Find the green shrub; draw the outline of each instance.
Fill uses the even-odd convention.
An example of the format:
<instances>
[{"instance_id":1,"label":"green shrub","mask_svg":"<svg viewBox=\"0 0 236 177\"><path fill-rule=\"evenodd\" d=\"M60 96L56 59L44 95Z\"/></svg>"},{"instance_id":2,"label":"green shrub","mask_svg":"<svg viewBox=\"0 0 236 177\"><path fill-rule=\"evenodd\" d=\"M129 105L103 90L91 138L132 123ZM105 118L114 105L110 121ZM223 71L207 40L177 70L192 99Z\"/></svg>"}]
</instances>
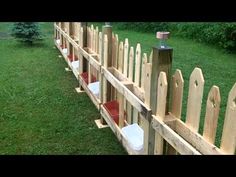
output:
<instances>
[{"instance_id":1,"label":"green shrub","mask_svg":"<svg viewBox=\"0 0 236 177\"><path fill-rule=\"evenodd\" d=\"M196 22L184 22L178 23L168 22L170 23L164 22L120 22L116 24L119 30L120 29L126 29L144 32L150 32L154 33L158 31L170 31L172 35L177 36L188 38L189 38L196 41L214 45L218 46L229 51L236 51L236 23L216 23L200 22L202 23Z\"/></svg>"}]
</instances>

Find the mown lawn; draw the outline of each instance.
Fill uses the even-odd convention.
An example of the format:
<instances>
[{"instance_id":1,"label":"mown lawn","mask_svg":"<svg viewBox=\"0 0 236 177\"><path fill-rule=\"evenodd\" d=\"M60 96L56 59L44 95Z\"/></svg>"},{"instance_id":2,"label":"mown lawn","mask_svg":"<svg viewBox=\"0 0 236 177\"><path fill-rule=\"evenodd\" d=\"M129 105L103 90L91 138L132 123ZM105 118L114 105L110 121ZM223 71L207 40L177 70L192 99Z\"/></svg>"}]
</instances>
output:
<instances>
[{"instance_id":1,"label":"mown lawn","mask_svg":"<svg viewBox=\"0 0 236 177\"><path fill-rule=\"evenodd\" d=\"M29 47L19 44L7 34L11 23L0 23L0 61L0 154L86 154L90 155L103 154L126 154L123 148L109 128L103 129L98 129L93 121L99 117L99 113L89 98L85 93L77 94L74 89L78 83L71 72L65 72L66 63L63 58L58 58L59 52L54 46L53 39L53 23L40 23L42 29L45 36L44 42L33 47Z\"/></svg>"}]
</instances>

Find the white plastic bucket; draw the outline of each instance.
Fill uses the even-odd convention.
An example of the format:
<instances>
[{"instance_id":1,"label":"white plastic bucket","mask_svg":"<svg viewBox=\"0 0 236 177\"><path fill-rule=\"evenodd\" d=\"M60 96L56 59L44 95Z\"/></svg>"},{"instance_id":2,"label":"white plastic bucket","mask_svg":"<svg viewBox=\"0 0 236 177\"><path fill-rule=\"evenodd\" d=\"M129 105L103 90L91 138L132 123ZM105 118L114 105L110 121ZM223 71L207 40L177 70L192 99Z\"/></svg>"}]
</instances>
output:
<instances>
[{"instance_id":1,"label":"white plastic bucket","mask_svg":"<svg viewBox=\"0 0 236 177\"><path fill-rule=\"evenodd\" d=\"M65 48L62 50L64 54L67 54L67 48Z\"/></svg>"},{"instance_id":2,"label":"white plastic bucket","mask_svg":"<svg viewBox=\"0 0 236 177\"><path fill-rule=\"evenodd\" d=\"M60 44L60 39L57 39L56 42L58 44Z\"/></svg>"},{"instance_id":3,"label":"white plastic bucket","mask_svg":"<svg viewBox=\"0 0 236 177\"><path fill-rule=\"evenodd\" d=\"M71 62L71 64L72 68L76 70L79 69L79 61L75 61Z\"/></svg>"},{"instance_id":4,"label":"white plastic bucket","mask_svg":"<svg viewBox=\"0 0 236 177\"><path fill-rule=\"evenodd\" d=\"M93 94L94 95L98 98L99 96L99 81L95 82L88 84L88 87L89 89Z\"/></svg>"},{"instance_id":5,"label":"white plastic bucket","mask_svg":"<svg viewBox=\"0 0 236 177\"><path fill-rule=\"evenodd\" d=\"M123 133L125 137L125 138L128 142L128 144L133 150L141 152L143 149L143 142L144 132L142 128L136 123L132 124L122 128L121 130Z\"/></svg>"}]
</instances>

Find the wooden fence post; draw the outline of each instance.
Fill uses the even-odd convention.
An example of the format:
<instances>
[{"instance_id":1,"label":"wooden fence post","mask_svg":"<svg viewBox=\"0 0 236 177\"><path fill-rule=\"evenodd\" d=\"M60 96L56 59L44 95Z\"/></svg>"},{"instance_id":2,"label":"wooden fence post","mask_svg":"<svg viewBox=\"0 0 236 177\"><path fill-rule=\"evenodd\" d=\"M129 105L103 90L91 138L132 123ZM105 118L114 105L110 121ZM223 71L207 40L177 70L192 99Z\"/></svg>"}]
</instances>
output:
<instances>
[{"instance_id":1,"label":"wooden fence post","mask_svg":"<svg viewBox=\"0 0 236 177\"><path fill-rule=\"evenodd\" d=\"M167 80L168 86L167 93L166 110L166 114L169 110L169 101L170 89L171 72L172 60L173 48L169 47L162 48L158 46L159 47L155 46L154 48L153 46L153 55L151 63L152 63L151 85L150 91L151 93L151 98L157 98L158 80L159 75L162 71L166 73ZM150 122L149 127L149 153L147 154L154 154L154 147L155 135L155 131L152 127ZM150 99L150 107L152 110L152 114L156 115L157 100L155 99Z\"/></svg>"},{"instance_id":2,"label":"wooden fence post","mask_svg":"<svg viewBox=\"0 0 236 177\"><path fill-rule=\"evenodd\" d=\"M107 35L108 43L108 56L107 67L111 67L112 65L112 26L107 24L102 27L103 38L104 40L104 35ZM108 81L106 84L107 84L107 100L102 100L106 102L107 101L111 101L111 85Z\"/></svg>"},{"instance_id":3,"label":"wooden fence post","mask_svg":"<svg viewBox=\"0 0 236 177\"><path fill-rule=\"evenodd\" d=\"M82 41L81 46L82 44L81 48L83 48L87 47L87 22L81 22L81 26L83 30L83 36L80 37L80 38ZM80 74L87 71L88 70L88 66L87 61L85 57L81 57L80 60L80 69L81 67L80 72ZM83 88L81 85L79 86L80 90L83 90Z\"/></svg>"},{"instance_id":4,"label":"wooden fence post","mask_svg":"<svg viewBox=\"0 0 236 177\"><path fill-rule=\"evenodd\" d=\"M81 22L81 26L83 29L83 37L82 35L83 41L83 48L87 47L87 22ZM87 67L86 57L85 59L83 56L83 60L82 63L79 64L82 64L83 68L83 71L82 72L88 71L87 70L88 65Z\"/></svg>"},{"instance_id":5,"label":"wooden fence post","mask_svg":"<svg viewBox=\"0 0 236 177\"><path fill-rule=\"evenodd\" d=\"M102 52L103 50L101 57L102 55L102 59L101 63L103 67L105 62L106 63L106 67L111 67L112 65L112 26L107 24L102 27L102 37L103 41L104 41L104 37L106 34L107 38L108 48L107 55L106 59L109 61L104 61L104 42L103 43ZM104 103L108 101L111 101L111 84L109 82L108 83L104 77L101 77L101 84L103 84L103 87L102 94L106 94L106 97L102 96L103 100L102 98L101 102ZM104 120L101 115L101 123L104 124L105 124L105 120ZM106 100L104 99L105 97L106 99ZM107 86L104 86L105 85Z\"/></svg>"}]
</instances>

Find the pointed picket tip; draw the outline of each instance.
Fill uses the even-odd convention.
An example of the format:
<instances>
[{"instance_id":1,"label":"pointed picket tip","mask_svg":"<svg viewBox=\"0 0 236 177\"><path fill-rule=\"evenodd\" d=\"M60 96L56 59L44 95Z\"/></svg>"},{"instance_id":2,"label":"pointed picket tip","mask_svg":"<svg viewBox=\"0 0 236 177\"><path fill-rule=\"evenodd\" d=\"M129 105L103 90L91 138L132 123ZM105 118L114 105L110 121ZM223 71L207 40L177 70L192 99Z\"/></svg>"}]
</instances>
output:
<instances>
[{"instance_id":1,"label":"pointed picket tip","mask_svg":"<svg viewBox=\"0 0 236 177\"><path fill-rule=\"evenodd\" d=\"M232 104L230 104L233 109L236 109L236 82L229 93L229 102Z\"/></svg>"},{"instance_id":2,"label":"pointed picket tip","mask_svg":"<svg viewBox=\"0 0 236 177\"><path fill-rule=\"evenodd\" d=\"M119 45L119 50L122 50L124 48L123 41L121 41Z\"/></svg>"},{"instance_id":3,"label":"pointed picket tip","mask_svg":"<svg viewBox=\"0 0 236 177\"><path fill-rule=\"evenodd\" d=\"M176 80L179 82L175 84L177 85L175 86L181 86L185 83L184 82L183 76L181 70L177 69L176 68L175 74L173 76L175 79Z\"/></svg>"},{"instance_id":4,"label":"pointed picket tip","mask_svg":"<svg viewBox=\"0 0 236 177\"><path fill-rule=\"evenodd\" d=\"M207 101L207 105L208 105L215 108L218 107L220 107L219 103L221 102L221 99L219 87L214 85L209 92Z\"/></svg>"},{"instance_id":5,"label":"pointed picket tip","mask_svg":"<svg viewBox=\"0 0 236 177\"><path fill-rule=\"evenodd\" d=\"M123 69L123 73L127 78L128 70L128 64L129 52L128 54L129 45L128 38L125 39L124 50L124 58Z\"/></svg>"},{"instance_id":6,"label":"pointed picket tip","mask_svg":"<svg viewBox=\"0 0 236 177\"><path fill-rule=\"evenodd\" d=\"M126 49L127 47L128 49L129 43L128 38L125 38L125 45L124 43Z\"/></svg>"},{"instance_id":7,"label":"pointed picket tip","mask_svg":"<svg viewBox=\"0 0 236 177\"><path fill-rule=\"evenodd\" d=\"M129 56L132 57L134 56L134 49L131 45L130 50Z\"/></svg>"},{"instance_id":8,"label":"pointed picket tip","mask_svg":"<svg viewBox=\"0 0 236 177\"><path fill-rule=\"evenodd\" d=\"M204 79L203 74L201 69L196 67L191 74L190 79L190 83L191 81L195 83L195 86L198 86L200 84L204 84L205 80Z\"/></svg>"},{"instance_id":9,"label":"pointed picket tip","mask_svg":"<svg viewBox=\"0 0 236 177\"><path fill-rule=\"evenodd\" d=\"M141 46L139 42L136 47L136 55L140 54L141 52Z\"/></svg>"},{"instance_id":10,"label":"pointed picket tip","mask_svg":"<svg viewBox=\"0 0 236 177\"><path fill-rule=\"evenodd\" d=\"M159 87L162 87L167 86L167 80L166 73L164 72L160 72L158 80Z\"/></svg>"},{"instance_id":11,"label":"pointed picket tip","mask_svg":"<svg viewBox=\"0 0 236 177\"><path fill-rule=\"evenodd\" d=\"M133 77L134 63L134 49L131 45L129 53L129 70L128 77L130 81L133 81Z\"/></svg>"},{"instance_id":12,"label":"pointed picket tip","mask_svg":"<svg viewBox=\"0 0 236 177\"><path fill-rule=\"evenodd\" d=\"M152 62L153 54L153 50L151 50L149 57L149 61L147 61L151 63Z\"/></svg>"},{"instance_id":13,"label":"pointed picket tip","mask_svg":"<svg viewBox=\"0 0 236 177\"><path fill-rule=\"evenodd\" d=\"M141 75L141 88L144 90L145 81L148 81L145 79L147 79L145 75L146 71L145 72L145 68L147 61L147 54L145 53L143 53L142 62L142 66L141 70L142 68Z\"/></svg>"},{"instance_id":14,"label":"pointed picket tip","mask_svg":"<svg viewBox=\"0 0 236 177\"><path fill-rule=\"evenodd\" d=\"M163 120L165 119L166 104L167 88L167 80L166 73L164 72L160 72L158 80L158 87L157 92L158 92L156 100L157 99L156 115L159 115L162 121Z\"/></svg>"},{"instance_id":15,"label":"pointed picket tip","mask_svg":"<svg viewBox=\"0 0 236 177\"><path fill-rule=\"evenodd\" d=\"M118 34L115 34L116 41L120 40L119 39Z\"/></svg>"},{"instance_id":16,"label":"pointed picket tip","mask_svg":"<svg viewBox=\"0 0 236 177\"><path fill-rule=\"evenodd\" d=\"M147 54L145 53L143 53L143 56L142 63L145 64L148 62L147 59Z\"/></svg>"}]
</instances>

